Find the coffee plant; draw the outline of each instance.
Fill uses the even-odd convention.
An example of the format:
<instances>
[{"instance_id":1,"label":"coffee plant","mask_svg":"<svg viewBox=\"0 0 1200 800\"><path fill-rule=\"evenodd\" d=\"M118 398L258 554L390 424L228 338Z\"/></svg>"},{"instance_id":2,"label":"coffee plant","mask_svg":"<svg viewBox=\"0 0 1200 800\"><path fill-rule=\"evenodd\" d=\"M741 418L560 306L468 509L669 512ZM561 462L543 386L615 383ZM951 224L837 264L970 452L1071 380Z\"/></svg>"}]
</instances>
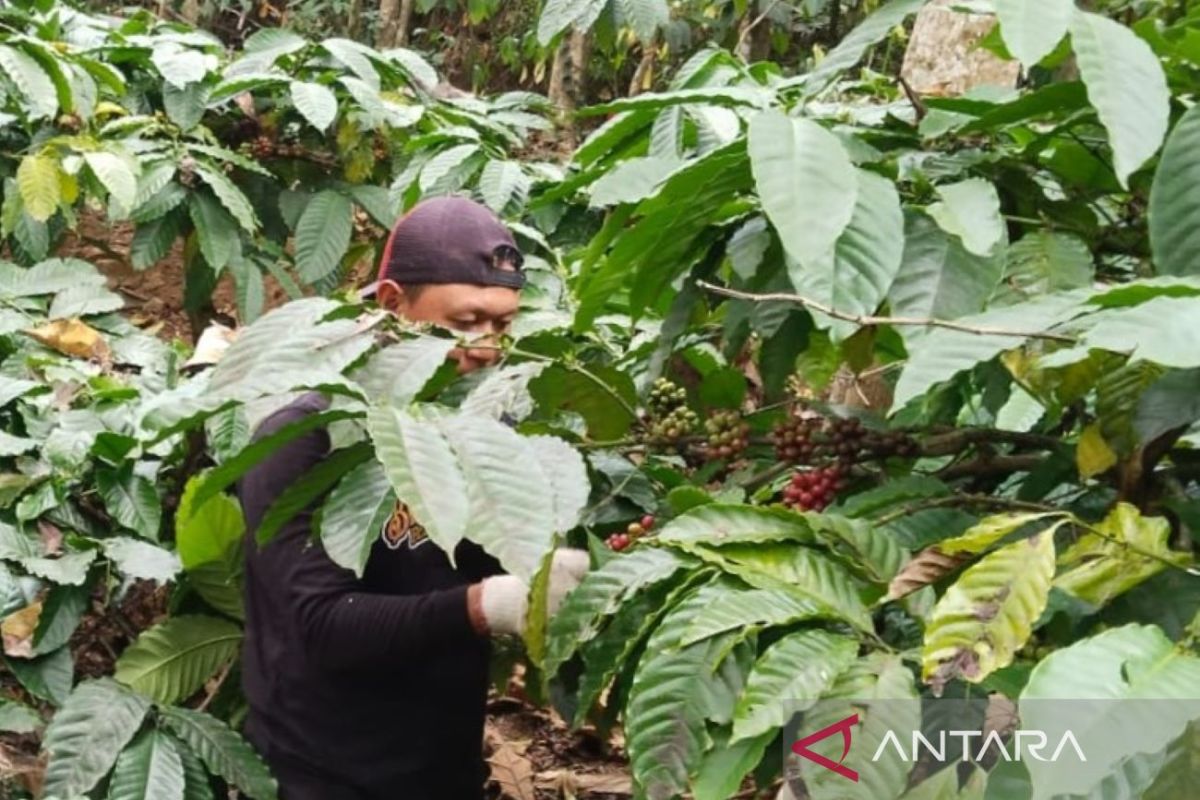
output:
<instances>
[{"instance_id":1,"label":"coffee plant","mask_svg":"<svg viewBox=\"0 0 1200 800\"><path fill-rule=\"evenodd\" d=\"M655 332L639 349L649 382L666 369L693 382L689 404L740 411L751 424L746 468L727 474L663 448L635 461L652 494L606 459L608 503L668 520L651 539L604 562L550 622L541 667L567 694L562 709L577 722L622 720L635 779L646 797L730 797L748 773L777 765L781 724L822 698L960 697L973 686L1016 700L1091 697L1195 698L1200 672L1194 649L1198 586L1190 524L1192 415L1176 415L1196 360L1184 331L1193 331L1194 258L1181 214L1193 197L1183 154L1194 113L1173 99L1195 80L1178 45L1196 18L1152 9L1131 28L1068 3L996 3L1001 23L993 50L1017 55L1030 70L1022 89L918 101L871 80L838 77L923 3L886 4L809 72L791 78L752 70L717 50L700 54L681 70L668 92L620 100L595 110L613 115L579 148L563 185L607 212L588 245L576 252L576 331L604 336L618 314ZM1125 756L1159 766L1135 776L1120 759L1056 785L1034 765L963 776L962 796L1170 795L1196 724L1187 713L1173 719L1155 755ZM809 797L921 797L923 771L860 762L857 786L807 775ZM1140 648L1170 665L1171 678L1118 678L1113 666ZM807 387L850 383L839 404L825 408L790 391L797 368ZM920 726L920 717L887 720L900 704L868 707L889 727ZM1078 79L1047 67L1066 58L1078 65ZM866 394L882 383L887 397L872 404Z\"/></svg>"},{"instance_id":2,"label":"coffee plant","mask_svg":"<svg viewBox=\"0 0 1200 800\"><path fill-rule=\"evenodd\" d=\"M918 97L859 63L923 7L920 0L892 0L799 73L706 47L681 65L664 89L581 110L582 119L603 118L564 165L518 159L526 131L544 127L541 100L524 94L442 100L429 64L415 53L263 29L232 54L207 35L142 13L115 21L44 1L6 6L0 36L4 263L0 265L0 593L4 606L4 730L37 734L48 759L42 797L204 798L235 787L250 798L275 797L270 774L237 733L242 513L228 491L241 474L285 442L326 425L335 451L276 501L254 535L263 544L301 509L314 508L319 543L337 564L360 575L381 522L401 497L440 548L470 538L531 584L527 685L575 725L622 726L637 798L719 800L773 787L782 770L783 726L799 713L812 731L830 724L819 701L854 703L868 739L884 729L921 730L929 698L1169 700L1147 744L1131 741L1065 777L1030 761L936 766L859 761L857 784L810 771L791 790L815 798L1183 797L1193 782L1200 675L1200 474L1194 453L1200 416L1200 274L1196 33L1200 12L1173 4L992 3L1001 25L981 45L1025 66L1020 87L980 87L961 97ZM423 196L471 191L508 218L532 253L523 308L498 366L460 379L444 363L455 336L395 320L338 290L356 262L371 260L395 216ZM90 264L51 255L86 205L135 225L134 264L149 268L180 240L197 310L223 270L237 279L243 326L220 359L190 357L118 316L122 302ZM80 672L73 633L147 582L169 586L158 621L121 641L110 676ZM548 552L562 542L590 549L595 567L551 619L545 614ZM252 444L249 434L268 413L310 390L329 397L328 409ZM267 311L263 275L293 288L294 301ZM1099 703L1094 726L1121 726Z\"/></svg>"},{"instance_id":3,"label":"coffee plant","mask_svg":"<svg viewBox=\"0 0 1200 800\"><path fill-rule=\"evenodd\" d=\"M105 287L105 278L87 262L52 258L25 268L0 261L3 320L0 324L3 468L0 474L0 595L6 687L18 685L28 701L56 711L42 741L51 758L44 777L46 796L77 797L111 772L108 797L165 797L176 790L200 797L216 775L255 797L272 796L274 782L256 755L225 722L203 711L177 705L235 657L240 643L240 593L233 583L240 531L210 525L171 524L195 451L185 436L157 434L151 422L161 397L187 383L185 354L116 315L124 300ZM116 661L116 677L78 682L70 641L85 614L125 595L138 580L163 584L179 580L179 600L190 607L189 595L213 599L212 611L185 614L145 631ZM23 733L42 728L44 719L29 705L6 697L2 704L4 730ZM245 444L226 419L213 419L210 442L215 459Z\"/></svg>"},{"instance_id":4,"label":"coffee plant","mask_svg":"<svg viewBox=\"0 0 1200 800\"><path fill-rule=\"evenodd\" d=\"M426 195L471 190L500 214L520 213L534 183L557 178L554 165L511 160L508 152L522 145L529 131L548 128L541 98L517 91L491 100L436 97L437 73L420 55L402 48L381 52L342 37L312 42L286 30L264 29L249 38L240 52L227 53L213 36L158 21L144 13L126 20L90 16L54 3L29 3L6 11L9 24L0 36L0 58L6 87L2 116L6 154L0 160L3 185L0 233L19 264L45 259L87 202L103 202L110 222L131 222L135 229L130 258L135 269L151 268L181 242L188 281L186 297L197 335L207 320L206 305L219 277L227 271L236 280L238 308L247 322L265 309L264 277L270 276L295 298L308 286L327 292L344 280L358 263L378 257L385 231L399 214Z\"/></svg>"}]
</instances>

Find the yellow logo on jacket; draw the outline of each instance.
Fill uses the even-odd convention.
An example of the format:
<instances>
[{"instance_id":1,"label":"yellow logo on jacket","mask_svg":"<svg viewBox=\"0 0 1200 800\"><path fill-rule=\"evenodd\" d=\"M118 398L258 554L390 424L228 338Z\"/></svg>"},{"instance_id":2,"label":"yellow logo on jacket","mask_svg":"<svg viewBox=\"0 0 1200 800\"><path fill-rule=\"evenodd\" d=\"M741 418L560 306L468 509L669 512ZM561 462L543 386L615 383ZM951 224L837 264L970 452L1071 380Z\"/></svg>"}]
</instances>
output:
<instances>
[{"instance_id":1,"label":"yellow logo on jacket","mask_svg":"<svg viewBox=\"0 0 1200 800\"><path fill-rule=\"evenodd\" d=\"M428 541L428 536L423 526L414 519L410 510L404 502L397 501L393 512L383 527L382 534L382 539L389 548L395 550L407 542L410 550Z\"/></svg>"}]
</instances>

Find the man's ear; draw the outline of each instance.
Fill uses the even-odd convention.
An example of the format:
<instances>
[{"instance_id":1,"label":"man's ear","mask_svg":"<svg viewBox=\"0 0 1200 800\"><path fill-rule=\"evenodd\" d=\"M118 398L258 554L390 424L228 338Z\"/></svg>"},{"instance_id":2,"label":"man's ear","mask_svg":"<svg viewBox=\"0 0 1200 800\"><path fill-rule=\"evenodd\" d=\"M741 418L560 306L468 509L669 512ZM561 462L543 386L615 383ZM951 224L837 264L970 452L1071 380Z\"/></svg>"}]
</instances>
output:
<instances>
[{"instance_id":1,"label":"man's ear","mask_svg":"<svg viewBox=\"0 0 1200 800\"><path fill-rule=\"evenodd\" d=\"M379 306L384 309L393 313L402 314L408 305L409 299L400 285L391 279L383 279L379 284L376 290L376 299Z\"/></svg>"}]
</instances>

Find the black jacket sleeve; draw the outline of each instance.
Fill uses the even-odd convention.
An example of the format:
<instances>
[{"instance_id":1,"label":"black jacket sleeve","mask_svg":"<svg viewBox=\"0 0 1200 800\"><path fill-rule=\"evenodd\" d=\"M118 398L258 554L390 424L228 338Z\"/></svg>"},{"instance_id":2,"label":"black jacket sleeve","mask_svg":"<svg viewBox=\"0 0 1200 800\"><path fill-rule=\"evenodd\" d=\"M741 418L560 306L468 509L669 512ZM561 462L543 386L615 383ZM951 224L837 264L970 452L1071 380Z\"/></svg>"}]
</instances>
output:
<instances>
[{"instance_id":1,"label":"black jacket sleeve","mask_svg":"<svg viewBox=\"0 0 1200 800\"><path fill-rule=\"evenodd\" d=\"M289 626L300 638L308 660L326 668L341 669L401 662L410 657L478 640L467 611L467 584L416 594L403 594L403 587L395 587L397 594L366 591L354 573L335 564L313 537L313 508L306 509L288 522L267 546L259 548L253 536L264 514L276 497L330 453L330 441L326 430L319 429L287 443L247 472L238 486L247 522L247 616L266 609L287 615ZM260 438L302 417L306 410L289 408L270 417L256 434Z\"/></svg>"}]
</instances>

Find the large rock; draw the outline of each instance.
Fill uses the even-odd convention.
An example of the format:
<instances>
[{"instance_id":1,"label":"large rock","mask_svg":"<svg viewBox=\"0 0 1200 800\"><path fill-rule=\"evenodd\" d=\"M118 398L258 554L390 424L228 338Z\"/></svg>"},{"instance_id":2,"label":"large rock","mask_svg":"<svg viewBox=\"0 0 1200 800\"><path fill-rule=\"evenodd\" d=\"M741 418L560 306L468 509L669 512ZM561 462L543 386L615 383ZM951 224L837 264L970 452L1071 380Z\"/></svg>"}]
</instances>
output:
<instances>
[{"instance_id":1,"label":"large rock","mask_svg":"<svg viewBox=\"0 0 1200 800\"><path fill-rule=\"evenodd\" d=\"M902 77L917 94L929 96L960 96L976 86L993 85L1011 88L1015 86L1020 74L1020 64L1015 61L1004 61L978 46L979 41L990 32L997 22L993 15L966 13L952 9L956 0L933 0L919 12L905 56L901 72Z\"/></svg>"}]
</instances>

